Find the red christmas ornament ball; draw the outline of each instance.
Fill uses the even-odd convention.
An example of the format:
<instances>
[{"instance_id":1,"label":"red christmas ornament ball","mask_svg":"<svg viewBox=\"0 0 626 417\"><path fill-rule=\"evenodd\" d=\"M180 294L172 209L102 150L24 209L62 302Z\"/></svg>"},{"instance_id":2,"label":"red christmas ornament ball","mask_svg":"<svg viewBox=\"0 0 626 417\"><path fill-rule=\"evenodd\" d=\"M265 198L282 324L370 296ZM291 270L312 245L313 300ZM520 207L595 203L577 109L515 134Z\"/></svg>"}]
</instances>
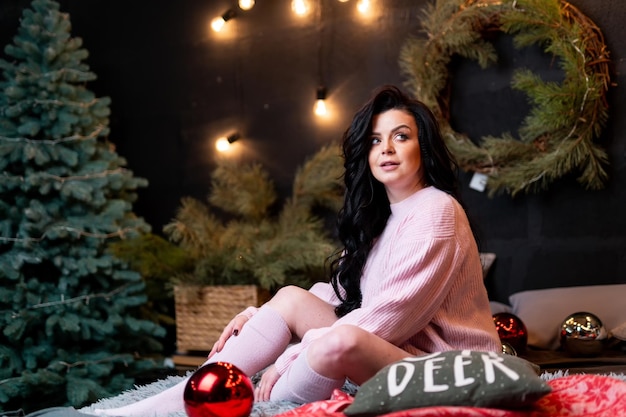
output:
<instances>
[{"instance_id":1,"label":"red christmas ornament ball","mask_svg":"<svg viewBox=\"0 0 626 417\"><path fill-rule=\"evenodd\" d=\"M527 345L528 335L527 330L521 319L513 314L503 312L492 315L499 336L502 343L507 343L513 347L518 352L524 351Z\"/></svg>"},{"instance_id":2,"label":"red christmas ornament ball","mask_svg":"<svg viewBox=\"0 0 626 417\"><path fill-rule=\"evenodd\" d=\"M250 415L254 400L254 391L251 381L248 376L232 364L224 362L217 362L202 366L192 374L186 384L183 394L186 414L190 417L246 417Z\"/></svg>"}]
</instances>

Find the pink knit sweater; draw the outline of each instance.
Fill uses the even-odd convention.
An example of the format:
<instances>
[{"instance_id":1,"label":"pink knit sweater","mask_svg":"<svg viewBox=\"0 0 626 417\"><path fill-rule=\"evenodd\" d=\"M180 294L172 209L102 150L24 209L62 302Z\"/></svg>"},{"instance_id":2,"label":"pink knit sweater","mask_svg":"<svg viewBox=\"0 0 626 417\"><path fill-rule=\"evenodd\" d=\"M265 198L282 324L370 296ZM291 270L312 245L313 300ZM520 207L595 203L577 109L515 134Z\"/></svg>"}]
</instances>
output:
<instances>
[{"instance_id":1,"label":"pink knit sweater","mask_svg":"<svg viewBox=\"0 0 626 417\"><path fill-rule=\"evenodd\" d=\"M462 349L489 351L501 351L501 346L491 314L486 290L483 283L482 270L477 247L463 209L454 198L434 187L427 187L398 203L391 205L391 214L384 231L375 243L365 266L361 282L362 306L336 321L332 327L309 330L300 342L290 347L276 360L276 368L281 375L297 356L314 340L321 337L333 327L345 324L356 325L406 350L408 354L416 355L433 352ZM330 283L317 283L309 291L336 306L339 302Z\"/></svg>"}]
</instances>

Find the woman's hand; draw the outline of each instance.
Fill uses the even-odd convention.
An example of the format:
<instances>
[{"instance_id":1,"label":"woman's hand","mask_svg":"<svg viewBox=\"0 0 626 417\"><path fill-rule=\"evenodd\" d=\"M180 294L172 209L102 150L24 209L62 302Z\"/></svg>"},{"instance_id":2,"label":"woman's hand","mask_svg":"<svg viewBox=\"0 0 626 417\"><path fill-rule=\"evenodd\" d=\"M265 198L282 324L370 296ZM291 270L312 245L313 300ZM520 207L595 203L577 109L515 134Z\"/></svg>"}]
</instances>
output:
<instances>
[{"instance_id":1,"label":"woman's hand","mask_svg":"<svg viewBox=\"0 0 626 417\"><path fill-rule=\"evenodd\" d=\"M214 344L207 358L211 358L213 355L222 350L227 340L232 336L237 336L241 330L244 324L249 320L248 317L242 314L238 314L240 315L235 316L224 329L222 333L218 339Z\"/></svg>"},{"instance_id":2,"label":"woman's hand","mask_svg":"<svg viewBox=\"0 0 626 417\"><path fill-rule=\"evenodd\" d=\"M272 365L266 369L256 387L255 392L255 401L269 401L271 392L273 387L276 383L280 377L280 375L277 371L274 365Z\"/></svg>"}]
</instances>

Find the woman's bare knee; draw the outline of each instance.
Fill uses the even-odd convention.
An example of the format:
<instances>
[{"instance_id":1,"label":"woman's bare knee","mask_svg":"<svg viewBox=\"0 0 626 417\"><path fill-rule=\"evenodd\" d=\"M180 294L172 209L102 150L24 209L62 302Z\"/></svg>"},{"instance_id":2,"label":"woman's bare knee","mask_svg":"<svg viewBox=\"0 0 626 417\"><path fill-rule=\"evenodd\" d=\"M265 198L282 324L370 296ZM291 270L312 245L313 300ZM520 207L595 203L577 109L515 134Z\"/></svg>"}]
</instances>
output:
<instances>
[{"instance_id":1,"label":"woman's bare knee","mask_svg":"<svg viewBox=\"0 0 626 417\"><path fill-rule=\"evenodd\" d=\"M303 296L302 293L307 291L299 287L290 285L280 288L272 298L268 302L268 304L278 307L284 305L290 305L294 303L299 297Z\"/></svg>"},{"instance_id":2,"label":"woman's bare knee","mask_svg":"<svg viewBox=\"0 0 626 417\"><path fill-rule=\"evenodd\" d=\"M311 367L322 375L333 378L340 378L345 377L354 366L359 362L363 352L366 348L366 344L363 343L366 332L358 327L350 325L343 325L337 327L321 338L311 343L307 351L307 359Z\"/></svg>"},{"instance_id":3,"label":"woman's bare knee","mask_svg":"<svg viewBox=\"0 0 626 417\"><path fill-rule=\"evenodd\" d=\"M364 382L385 366L410 355L405 351L375 335L353 325L338 326L322 338L312 342L307 351L307 359L312 369L327 377L336 379L346 377L359 384Z\"/></svg>"},{"instance_id":4,"label":"woman's bare knee","mask_svg":"<svg viewBox=\"0 0 626 417\"><path fill-rule=\"evenodd\" d=\"M275 295L266 303L276 310L288 321L288 318L296 317L302 314L301 310L307 303L307 299L313 296L303 289L296 286L286 286L279 289Z\"/></svg>"},{"instance_id":5,"label":"woman's bare knee","mask_svg":"<svg viewBox=\"0 0 626 417\"><path fill-rule=\"evenodd\" d=\"M287 286L280 289L267 304L278 312L283 318L289 327L293 334L301 339L307 331L311 329L331 326L337 319L334 311L334 307L303 288L295 286Z\"/></svg>"}]
</instances>

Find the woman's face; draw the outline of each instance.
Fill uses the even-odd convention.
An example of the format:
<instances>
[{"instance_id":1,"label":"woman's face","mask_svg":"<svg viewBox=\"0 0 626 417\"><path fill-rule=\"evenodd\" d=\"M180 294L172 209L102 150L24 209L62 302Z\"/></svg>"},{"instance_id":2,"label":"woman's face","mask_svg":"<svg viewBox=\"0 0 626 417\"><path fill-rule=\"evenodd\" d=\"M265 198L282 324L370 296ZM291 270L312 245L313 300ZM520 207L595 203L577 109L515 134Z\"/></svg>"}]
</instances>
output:
<instances>
[{"instance_id":1,"label":"woman's face","mask_svg":"<svg viewBox=\"0 0 626 417\"><path fill-rule=\"evenodd\" d=\"M383 184L386 190L390 203L396 203L408 197L418 190L424 187L424 174L418 137L418 129L413 115L404 110L391 109L373 117L372 122L371 148L369 154L369 166L374 177Z\"/></svg>"}]
</instances>

